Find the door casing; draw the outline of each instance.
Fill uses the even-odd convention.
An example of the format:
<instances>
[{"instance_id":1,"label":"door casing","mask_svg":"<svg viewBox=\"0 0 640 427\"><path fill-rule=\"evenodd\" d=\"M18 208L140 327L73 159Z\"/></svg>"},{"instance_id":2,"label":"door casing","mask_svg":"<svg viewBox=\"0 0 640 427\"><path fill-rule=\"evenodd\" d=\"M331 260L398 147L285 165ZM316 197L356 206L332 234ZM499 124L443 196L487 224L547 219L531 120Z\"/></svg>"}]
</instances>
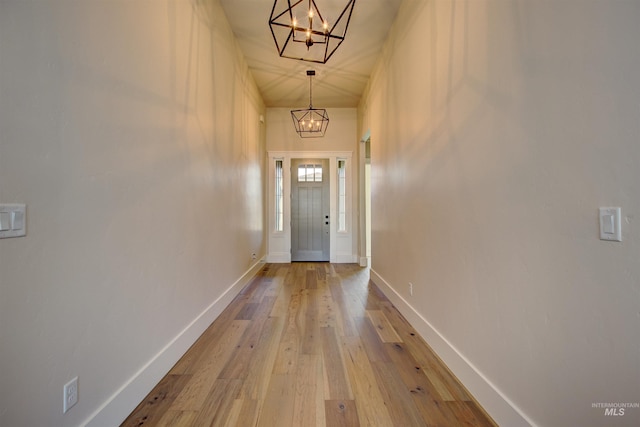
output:
<instances>
[{"instance_id":1,"label":"door casing","mask_svg":"<svg viewBox=\"0 0 640 427\"><path fill-rule=\"evenodd\" d=\"M268 187L267 191L268 199L266 206L267 210L266 220L268 225L267 236L267 250L266 261L274 263L291 263L291 159L326 159L329 163L329 226L330 230L329 259L331 263L357 263L359 258L357 252L358 244L357 240L358 230L352 226L352 219L353 212L352 197L348 198L347 209L349 213L348 228L347 232L338 232L336 228L337 196L337 159L343 159L347 161L347 192L353 196L353 188L352 179L358 175L353 169L352 157L353 153L349 151L268 151L266 161L269 162L266 169L268 176L267 183ZM284 226L282 230L274 230L275 218L275 160L281 160L283 164L284 178L283 198L284 206Z\"/></svg>"}]
</instances>

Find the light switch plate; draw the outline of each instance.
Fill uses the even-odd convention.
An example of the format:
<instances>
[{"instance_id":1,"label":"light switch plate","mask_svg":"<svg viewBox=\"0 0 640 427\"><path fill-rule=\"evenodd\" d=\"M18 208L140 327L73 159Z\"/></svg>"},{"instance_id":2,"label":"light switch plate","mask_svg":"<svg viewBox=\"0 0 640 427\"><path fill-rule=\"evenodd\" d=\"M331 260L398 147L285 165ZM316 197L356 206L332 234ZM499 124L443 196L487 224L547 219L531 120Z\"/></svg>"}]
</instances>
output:
<instances>
[{"instance_id":1,"label":"light switch plate","mask_svg":"<svg viewBox=\"0 0 640 427\"><path fill-rule=\"evenodd\" d=\"M4 212L0 211L0 232L10 230L11 226L11 214L8 212Z\"/></svg>"},{"instance_id":2,"label":"light switch plate","mask_svg":"<svg viewBox=\"0 0 640 427\"><path fill-rule=\"evenodd\" d=\"M0 239L3 238L20 237L26 235L26 204L0 204Z\"/></svg>"},{"instance_id":3,"label":"light switch plate","mask_svg":"<svg viewBox=\"0 0 640 427\"><path fill-rule=\"evenodd\" d=\"M600 236L600 240L615 241L622 241L621 230L621 207L601 207L599 210Z\"/></svg>"}]
</instances>

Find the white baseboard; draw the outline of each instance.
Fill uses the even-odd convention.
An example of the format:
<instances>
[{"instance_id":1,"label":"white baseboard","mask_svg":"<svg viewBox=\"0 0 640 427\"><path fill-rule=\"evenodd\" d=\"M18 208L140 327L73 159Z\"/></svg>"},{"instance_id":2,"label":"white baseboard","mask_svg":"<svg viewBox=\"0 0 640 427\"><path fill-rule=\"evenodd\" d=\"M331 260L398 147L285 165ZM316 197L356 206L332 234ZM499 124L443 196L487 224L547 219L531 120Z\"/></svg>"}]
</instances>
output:
<instances>
[{"instance_id":1,"label":"white baseboard","mask_svg":"<svg viewBox=\"0 0 640 427\"><path fill-rule=\"evenodd\" d=\"M269 253L266 258L266 262L271 263L291 263L291 253L289 252L272 252L274 253Z\"/></svg>"},{"instance_id":2,"label":"white baseboard","mask_svg":"<svg viewBox=\"0 0 640 427\"><path fill-rule=\"evenodd\" d=\"M273 253L269 253L266 258L266 262L271 263L291 263L291 254L288 252L277 252ZM350 253L338 253L333 256L330 261L332 263L357 263L359 260L358 256Z\"/></svg>"},{"instance_id":3,"label":"white baseboard","mask_svg":"<svg viewBox=\"0 0 640 427\"><path fill-rule=\"evenodd\" d=\"M350 253L336 253L333 257L330 262L335 263L357 263L358 261L358 256L354 254Z\"/></svg>"},{"instance_id":4,"label":"white baseboard","mask_svg":"<svg viewBox=\"0 0 640 427\"><path fill-rule=\"evenodd\" d=\"M89 427L110 427L120 425L135 408L168 372L210 325L222 312L242 289L257 273L264 265L264 260L260 259L251 267L233 284L201 313L167 345L149 361L81 425Z\"/></svg>"},{"instance_id":5,"label":"white baseboard","mask_svg":"<svg viewBox=\"0 0 640 427\"><path fill-rule=\"evenodd\" d=\"M526 427L535 426L533 422L501 392L463 355L435 328L423 317L387 282L371 268L369 277L380 289L416 330L454 374L464 385L478 402L500 426Z\"/></svg>"}]
</instances>

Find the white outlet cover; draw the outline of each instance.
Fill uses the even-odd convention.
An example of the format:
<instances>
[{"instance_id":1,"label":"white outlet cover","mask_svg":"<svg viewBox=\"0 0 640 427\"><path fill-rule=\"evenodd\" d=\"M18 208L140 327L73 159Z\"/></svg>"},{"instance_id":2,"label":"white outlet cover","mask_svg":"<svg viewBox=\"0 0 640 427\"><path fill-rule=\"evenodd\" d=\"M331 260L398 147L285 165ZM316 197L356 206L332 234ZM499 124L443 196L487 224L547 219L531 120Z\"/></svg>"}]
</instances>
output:
<instances>
[{"instance_id":1,"label":"white outlet cover","mask_svg":"<svg viewBox=\"0 0 640 427\"><path fill-rule=\"evenodd\" d=\"M65 384L63 389L64 393L63 409L63 413L65 413L78 402L78 377L75 377L70 381L66 384Z\"/></svg>"}]
</instances>

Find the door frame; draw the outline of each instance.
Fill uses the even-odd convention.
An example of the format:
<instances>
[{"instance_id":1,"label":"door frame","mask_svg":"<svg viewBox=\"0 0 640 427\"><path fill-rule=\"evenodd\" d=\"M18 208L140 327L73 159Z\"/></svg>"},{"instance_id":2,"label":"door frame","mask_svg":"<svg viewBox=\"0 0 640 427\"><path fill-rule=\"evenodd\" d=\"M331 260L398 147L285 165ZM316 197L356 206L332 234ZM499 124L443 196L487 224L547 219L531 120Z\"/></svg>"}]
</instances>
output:
<instances>
[{"instance_id":1,"label":"door frame","mask_svg":"<svg viewBox=\"0 0 640 427\"><path fill-rule=\"evenodd\" d=\"M352 214L347 214L347 230L343 232L337 232L337 161L345 159L347 168L347 191L352 195L347 197L347 212L352 213L353 185L352 151L268 151L267 156L268 165L265 169L268 174L266 194L269 200L265 204L267 211L265 217L267 221L265 227L267 231L267 262L280 263L291 263L291 159L327 159L329 163L329 199L330 231L329 248L330 262L337 263L348 263L357 262L357 256L353 251L353 244L354 229L351 218ZM279 231L275 229L275 160L283 160L283 205L284 211L283 230Z\"/></svg>"}]
</instances>

